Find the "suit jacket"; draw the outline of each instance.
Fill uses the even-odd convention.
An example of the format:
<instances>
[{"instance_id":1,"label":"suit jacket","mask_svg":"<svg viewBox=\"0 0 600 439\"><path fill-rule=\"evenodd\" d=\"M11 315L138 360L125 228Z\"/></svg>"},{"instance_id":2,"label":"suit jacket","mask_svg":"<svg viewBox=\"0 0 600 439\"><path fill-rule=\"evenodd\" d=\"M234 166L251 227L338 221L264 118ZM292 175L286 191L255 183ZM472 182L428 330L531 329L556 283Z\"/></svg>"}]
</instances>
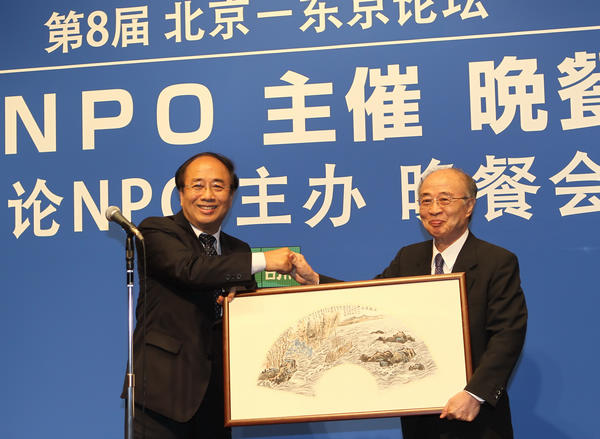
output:
<instances>
[{"instance_id":1,"label":"suit jacket","mask_svg":"<svg viewBox=\"0 0 600 439\"><path fill-rule=\"evenodd\" d=\"M162 415L179 422L186 422L194 415L203 400L211 374L212 358L222 355L222 346L213 346L214 326L219 324L214 317L214 290L240 285L249 288L257 288L251 272L251 254L248 244L222 232L220 236L221 256L207 256L188 222L181 211L173 216L147 218L138 226L144 236L145 249L138 243L140 291L136 312L137 322L134 334L134 372L136 376L135 401Z\"/></svg>"},{"instance_id":2,"label":"suit jacket","mask_svg":"<svg viewBox=\"0 0 600 439\"><path fill-rule=\"evenodd\" d=\"M478 239L470 233L455 262L452 272L465 272L469 317L473 374L465 389L485 400L475 421L471 423L455 421L443 422L437 428L457 428L464 433L442 437L512 438L512 427L506 385L520 355L525 338L527 317L526 305L520 282L518 262L516 256L507 250ZM413 276L430 274L433 244L431 240L402 248L391 263L378 277ZM427 421L437 422L437 416L412 416L403 418L403 430L410 430L411 424ZM430 437L415 431L419 439Z\"/></svg>"}]
</instances>

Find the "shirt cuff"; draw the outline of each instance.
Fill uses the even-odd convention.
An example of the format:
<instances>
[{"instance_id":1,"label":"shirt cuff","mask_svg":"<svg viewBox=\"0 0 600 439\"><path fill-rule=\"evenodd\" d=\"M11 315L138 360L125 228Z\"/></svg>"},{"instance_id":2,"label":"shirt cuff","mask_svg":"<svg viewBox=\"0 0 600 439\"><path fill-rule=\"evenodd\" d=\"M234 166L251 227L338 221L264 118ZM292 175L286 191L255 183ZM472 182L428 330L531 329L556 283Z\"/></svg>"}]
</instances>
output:
<instances>
[{"instance_id":1,"label":"shirt cuff","mask_svg":"<svg viewBox=\"0 0 600 439\"><path fill-rule=\"evenodd\" d=\"M465 390L465 392L466 392L474 398L481 404L484 402L485 402L485 400L470 392Z\"/></svg>"},{"instance_id":2,"label":"shirt cuff","mask_svg":"<svg viewBox=\"0 0 600 439\"><path fill-rule=\"evenodd\" d=\"M266 267L266 261L265 254L262 252L258 252L256 253L252 253L251 272L251 274L255 274L259 272L264 271Z\"/></svg>"}]
</instances>

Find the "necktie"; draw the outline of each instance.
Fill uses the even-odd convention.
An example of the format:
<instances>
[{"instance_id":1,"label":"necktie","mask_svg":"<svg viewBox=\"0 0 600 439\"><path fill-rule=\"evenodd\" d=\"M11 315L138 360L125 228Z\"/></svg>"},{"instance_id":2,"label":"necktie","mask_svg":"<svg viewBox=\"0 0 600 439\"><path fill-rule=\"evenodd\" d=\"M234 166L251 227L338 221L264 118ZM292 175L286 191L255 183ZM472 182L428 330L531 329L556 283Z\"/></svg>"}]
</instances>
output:
<instances>
[{"instance_id":1,"label":"necktie","mask_svg":"<svg viewBox=\"0 0 600 439\"><path fill-rule=\"evenodd\" d=\"M216 256L217 254L214 244L215 244L216 240L214 236L206 234L200 234L199 236L199 240L200 240L203 246L205 254L209 256Z\"/></svg>"},{"instance_id":2,"label":"necktie","mask_svg":"<svg viewBox=\"0 0 600 439\"><path fill-rule=\"evenodd\" d=\"M435 273L436 275L440 274L444 274L443 267L444 261L442 256L440 252L434 257Z\"/></svg>"},{"instance_id":3,"label":"necktie","mask_svg":"<svg viewBox=\"0 0 600 439\"><path fill-rule=\"evenodd\" d=\"M215 247L216 240L214 236L206 234L200 234L198 238L201 242L203 246L204 252L207 256L217 256L218 254ZM217 299L221 294L222 289L217 289L212 292L213 298L213 309L215 317L218 319L222 317L222 306L217 303Z\"/></svg>"}]
</instances>

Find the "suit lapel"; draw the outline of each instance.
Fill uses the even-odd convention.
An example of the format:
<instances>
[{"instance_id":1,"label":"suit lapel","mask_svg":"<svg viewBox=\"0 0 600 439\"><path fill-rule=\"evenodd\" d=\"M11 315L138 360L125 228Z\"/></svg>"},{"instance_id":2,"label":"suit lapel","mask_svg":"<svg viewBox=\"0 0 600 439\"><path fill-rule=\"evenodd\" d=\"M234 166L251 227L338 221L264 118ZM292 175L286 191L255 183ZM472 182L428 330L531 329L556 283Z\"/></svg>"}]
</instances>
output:
<instances>
[{"instance_id":1,"label":"suit lapel","mask_svg":"<svg viewBox=\"0 0 600 439\"><path fill-rule=\"evenodd\" d=\"M174 220L181 228L185 230L187 236L195 249L199 251L204 252L204 250L200 242L190 224L185 217L181 210L174 216Z\"/></svg>"},{"instance_id":2,"label":"suit lapel","mask_svg":"<svg viewBox=\"0 0 600 439\"><path fill-rule=\"evenodd\" d=\"M205 252L200 242L190 224L185 217L181 209L178 213L173 216L175 222L186 231L186 233L195 248L202 252ZM224 255L233 253L232 242L231 237L225 233L221 229L220 238L221 254Z\"/></svg>"},{"instance_id":3,"label":"suit lapel","mask_svg":"<svg viewBox=\"0 0 600 439\"><path fill-rule=\"evenodd\" d=\"M418 275L431 275L431 262L433 255L433 242L434 241L430 240L423 243L423 246L419 249L420 255L415 258L415 262L416 266L415 270Z\"/></svg>"},{"instance_id":4,"label":"suit lapel","mask_svg":"<svg viewBox=\"0 0 600 439\"><path fill-rule=\"evenodd\" d=\"M228 235L221 230L220 237L221 253L222 255L226 255L232 253L232 248L231 241L229 235Z\"/></svg>"},{"instance_id":5,"label":"suit lapel","mask_svg":"<svg viewBox=\"0 0 600 439\"><path fill-rule=\"evenodd\" d=\"M452 272L465 272L467 275L467 291L471 288L475 279L476 268L478 264L477 247L477 238L469 231L468 237L458 256L453 268Z\"/></svg>"}]
</instances>

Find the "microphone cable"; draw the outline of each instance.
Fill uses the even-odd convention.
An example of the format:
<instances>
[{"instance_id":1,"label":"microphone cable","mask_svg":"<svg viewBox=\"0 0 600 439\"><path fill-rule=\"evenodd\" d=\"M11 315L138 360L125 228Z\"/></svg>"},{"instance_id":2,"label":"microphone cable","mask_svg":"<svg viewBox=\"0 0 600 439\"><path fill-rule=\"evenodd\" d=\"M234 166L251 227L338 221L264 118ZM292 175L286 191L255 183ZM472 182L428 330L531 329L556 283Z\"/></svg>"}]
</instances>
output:
<instances>
[{"instance_id":1,"label":"microphone cable","mask_svg":"<svg viewBox=\"0 0 600 439\"><path fill-rule=\"evenodd\" d=\"M142 372L143 376L142 385L142 396L143 400L142 407L143 418L142 427L142 439L145 439L145 424L146 416L145 418L146 398L146 328L147 318L146 314L147 304L147 274L146 251L145 243L142 239L141 243L143 256L143 274L144 282L142 308L143 323L142 328L142 336L143 340L142 349L142 359L143 365Z\"/></svg>"}]
</instances>

